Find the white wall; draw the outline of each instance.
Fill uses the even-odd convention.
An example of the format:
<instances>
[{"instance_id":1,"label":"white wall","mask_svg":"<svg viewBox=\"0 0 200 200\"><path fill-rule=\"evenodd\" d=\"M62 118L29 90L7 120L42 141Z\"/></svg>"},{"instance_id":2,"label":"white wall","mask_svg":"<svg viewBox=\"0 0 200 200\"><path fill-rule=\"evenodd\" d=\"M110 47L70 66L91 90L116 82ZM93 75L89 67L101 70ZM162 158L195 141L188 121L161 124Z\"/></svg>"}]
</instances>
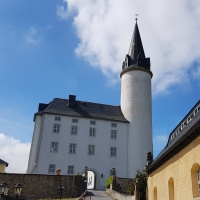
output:
<instances>
[{"instance_id":1,"label":"white wall","mask_svg":"<svg viewBox=\"0 0 200 200\"><path fill-rule=\"evenodd\" d=\"M37 164L36 173L41 174L48 174L49 164L56 164L56 168L61 168L61 174L67 174L68 165L75 165L74 174L81 174L84 170L85 166L88 166L88 170L94 171L97 177L96 182L97 189L105 187L105 182L106 178L110 176L110 171L114 166L117 172L117 176L122 177L128 177L127 167L128 159L127 161L128 152L127 154L128 127L128 123L117 122L117 139L110 139L111 129L115 130L111 126L112 121L96 120L96 125L90 125L91 119L78 118L78 123L72 123L72 117L64 116L60 116L62 121L58 122L54 121L55 115L45 114L44 117L44 122L39 153L39 159ZM76 155L69 154L69 143L77 143ZM58 152L56 153L50 152L50 148L51 142L59 142ZM88 155L88 144L95 145L95 156ZM61 129L59 134L53 133L53 127L54 123L61 124ZM117 147L117 157L114 158L110 157L110 147ZM70 135L72 125L78 125L78 135ZM89 127L96 127L96 137L89 137ZM99 177L103 172L103 178Z\"/></svg>"},{"instance_id":2,"label":"white wall","mask_svg":"<svg viewBox=\"0 0 200 200\"><path fill-rule=\"evenodd\" d=\"M37 152L39 147L40 135L41 125L42 119L41 115L37 115L35 121L34 129L32 139L31 147L29 157L29 161L28 166L27 173L34 173L35 168L36 166L36 162Z\"/></svg>"},{"instance_id":3,"label":"white wall","mask_svg":"<svg viewBox=\"0 0 200 200\"><path fill-rule=\"evenodd\" d=\"M151 75L144 71L135 70L129 71L122 75L121 96L121 106L122 112L126 119L130 121L128 138L128 178L134 178L137 169L143 170L145 163L146 165L146 160L147 152L153 151L152 140L152 110L151 87Z\"/></svg>"}]
</instances>

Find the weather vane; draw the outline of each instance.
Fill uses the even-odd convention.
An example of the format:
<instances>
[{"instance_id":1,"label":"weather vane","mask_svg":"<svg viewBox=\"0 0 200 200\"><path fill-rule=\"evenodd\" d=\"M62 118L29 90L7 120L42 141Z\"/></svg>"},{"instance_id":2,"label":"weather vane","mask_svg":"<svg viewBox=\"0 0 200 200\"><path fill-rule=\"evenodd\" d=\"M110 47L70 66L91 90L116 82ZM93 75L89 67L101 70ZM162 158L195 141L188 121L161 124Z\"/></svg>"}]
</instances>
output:
<instances>
[{"instance_id":1,"label":"weather vane","mask_svg":"<svg viewBox=\"0 0 200 200\"><path fill-rule=\"evenodd\" d=\"M135 19L137 23L137 16L140 14L135 14L136 15L136 19Z\"/></svg>"}]
</instances>

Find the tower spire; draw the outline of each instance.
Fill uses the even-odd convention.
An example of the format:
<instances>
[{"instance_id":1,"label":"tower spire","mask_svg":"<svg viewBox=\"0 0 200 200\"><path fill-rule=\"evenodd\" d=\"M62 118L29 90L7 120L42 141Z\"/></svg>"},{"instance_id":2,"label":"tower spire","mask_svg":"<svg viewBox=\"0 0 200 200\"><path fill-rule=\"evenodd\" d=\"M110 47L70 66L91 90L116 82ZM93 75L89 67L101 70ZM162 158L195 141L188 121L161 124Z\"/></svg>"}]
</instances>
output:
<instances>
[{"instance_id":1,"label":"tower spire","mask_svg":"<svg viewBox=\"0 0 200 200\"><path fill-rule=\"evenodd\" d=\"M137 17L136 19L135 27L134 29L132 37L131 42L128 53L125 58L125 60L123 63L122 67L122 71L129 67L140 67L145 68L149 70L150 70L150 58L146 58L145 55L139 30L137 22Z\"/></svg>"}]
</instances>

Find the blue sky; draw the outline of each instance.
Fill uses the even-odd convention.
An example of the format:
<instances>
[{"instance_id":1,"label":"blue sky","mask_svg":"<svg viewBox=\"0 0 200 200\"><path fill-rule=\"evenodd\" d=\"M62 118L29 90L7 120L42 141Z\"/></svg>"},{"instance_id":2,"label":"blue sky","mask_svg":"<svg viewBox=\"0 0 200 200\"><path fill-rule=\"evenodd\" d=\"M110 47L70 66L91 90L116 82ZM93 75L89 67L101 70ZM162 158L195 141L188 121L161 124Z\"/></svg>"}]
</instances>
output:
<instances>
[{"instance_id":1,"label":"blue sky","mask_svg":"<svg viewBox=\"0 0 200 200\"><path fill-rule=\"evenodd\" d=\"M18 155L23 152L21 160L22 166L17 172L25 172L27 165L27 161L33 130L33 116L37 109L39 103L48 103L54 98L68 98L68 94L74 94L80 100L116 105L120 105L120 81L119 74L121 70L121 65L128 50L135 22L135 14L140 13L138 23L146 56L151 58L151 68L154 75L152 79L153 113L153 127L154 155L157 155L166 143L169 134L200 98L200 42L199 38L200 32L200 4L199 0L188 1L179 0L175 2L171 0L165 0L161 3L157 0L150 1L124 0L126 1L114 0L62 0L46 1L32 0L28 1L24 0L13 1L9 0L0 0L0 146L4 148L0 153L0 158L10 162L7 172L16 172L16 167L12 160Z\"/></svg>"}]
</instances>

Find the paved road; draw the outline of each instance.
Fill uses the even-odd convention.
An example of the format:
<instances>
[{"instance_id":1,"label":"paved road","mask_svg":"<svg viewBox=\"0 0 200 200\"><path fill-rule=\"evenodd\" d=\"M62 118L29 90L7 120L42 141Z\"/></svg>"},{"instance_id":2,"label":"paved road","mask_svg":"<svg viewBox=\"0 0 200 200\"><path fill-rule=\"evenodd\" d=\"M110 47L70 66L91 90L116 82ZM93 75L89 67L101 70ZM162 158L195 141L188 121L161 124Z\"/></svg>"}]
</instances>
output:
<instances>
[{"instance_id":1,"label":"paved road","mask_svg":"<svg viewBox=\"0 0 200 200\"><path fill-rule=\"evenodd\" d=\"M88 190L88 195L85 200L114 200L116 199L106 193L105 191L93 190Z\"/></svg>"}]
</instances>

